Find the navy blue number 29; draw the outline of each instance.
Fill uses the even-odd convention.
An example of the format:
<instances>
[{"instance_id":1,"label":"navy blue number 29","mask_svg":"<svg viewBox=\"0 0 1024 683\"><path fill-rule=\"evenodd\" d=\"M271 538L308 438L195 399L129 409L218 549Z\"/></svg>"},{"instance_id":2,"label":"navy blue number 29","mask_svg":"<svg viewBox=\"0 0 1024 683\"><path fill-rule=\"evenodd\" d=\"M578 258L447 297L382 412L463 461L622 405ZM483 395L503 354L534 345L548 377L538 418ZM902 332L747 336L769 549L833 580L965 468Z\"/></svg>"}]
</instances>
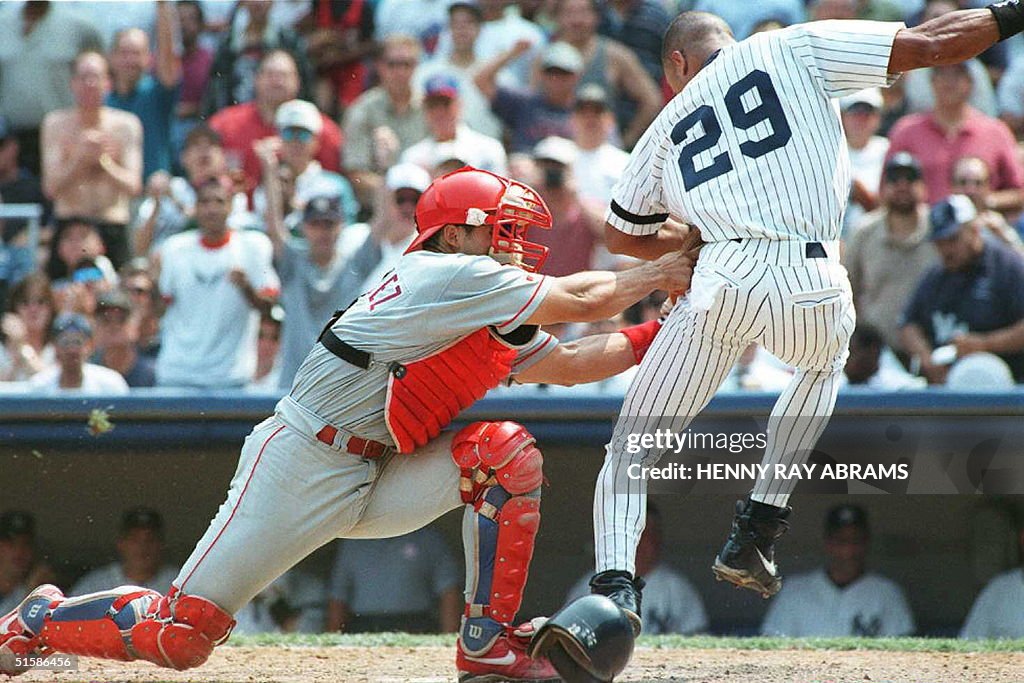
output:
<instances>
[{"instance_id":1,"label":"navy blue number 29","mask_svg":"<svg viewBox=\"0 0 1024 683\"><path fill-rule=\"evenodd\" d=\"M760 70L754 70L730 87L726 93L724 100L731 122L736 128L747 130L766 120L770 125L772 133L757 141L749 140L739 145L742 155L755 159L786 145L793 136L769 74ZM704 133L682 147L678 162L686 190L690 190L733 169L733 164L728 153L724 151L713 158L711 164L697 171L694 161L695 156L712 148L718 143L722 133L722 128L711 105L702 105L676 124L672 131L671 138L677 145L685 140L690 130L700 123ZM747 111L741 101L742 96L753 90L757 91L761 103Z\"/></svg>"}]
</instances>

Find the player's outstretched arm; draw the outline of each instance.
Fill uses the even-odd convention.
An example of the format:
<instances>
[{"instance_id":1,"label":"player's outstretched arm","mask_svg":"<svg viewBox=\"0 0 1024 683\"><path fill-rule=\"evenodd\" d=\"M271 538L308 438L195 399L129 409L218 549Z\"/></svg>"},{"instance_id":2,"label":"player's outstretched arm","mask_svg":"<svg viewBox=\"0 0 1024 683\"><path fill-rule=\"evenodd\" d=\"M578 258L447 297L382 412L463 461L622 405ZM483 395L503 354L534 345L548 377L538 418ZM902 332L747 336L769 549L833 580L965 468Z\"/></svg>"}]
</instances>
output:
<instances>
[{"instance_id":1,"label":"player's outstretched arm","mask_svg":"<svg viewBox=\"0 0 1024 683\"><path fill-rule=\"evenodd\" d=\"M541 303L524 324L539 325L569 322L592 322L610 318L654 291L685 292L689 287L696 255L695 251L684 252L676 251L655 260L621 272L587 271L553 279L553 283Z\"/></svg>"},{"instance_id":2,"label":"player's outstretched arm","mask_svg":"<svg viewBox=\"0 0 1024 683\"><path fill-rule=\"evenodd\" d=\"M643 260L652 261L668 253L680 251L688 251L697 247L701 242L699 229L695 226L668 220L656 233L648 235L633 235L625 233L609 223L605 222L605 246L611 253L631 256Z\"/></svg>"},{"instance_id":3,"label":"player's outstretched arm","mask_svg":"<svg viewBox=\"0 0 1024 683\"><path fill-rule=\"evenodd\" d=\"M899 73L920 68L957 63L976 56L996 43L1024 31L1024 4L1019 0L1007 0L985 8L951 12L912 28L900 30L896 35L890 57L888 72Z\"/></svg>"},{"instance_id":4,"label":"player's outstretched arm","mask_svg":"<svg viewBox=\"0 0 1024 683\"><path fill-rule=\"evenodd\" d=\"M568 386L602 380L622 372L638 363L637 353L630 339L622 331L588 336L571 342L560 344L544 358L514 377L517 383L542 383ZM651 338L656 330L651 329ZM645 325L655 325L656 321Z\"/></svg>"}]
</instances>

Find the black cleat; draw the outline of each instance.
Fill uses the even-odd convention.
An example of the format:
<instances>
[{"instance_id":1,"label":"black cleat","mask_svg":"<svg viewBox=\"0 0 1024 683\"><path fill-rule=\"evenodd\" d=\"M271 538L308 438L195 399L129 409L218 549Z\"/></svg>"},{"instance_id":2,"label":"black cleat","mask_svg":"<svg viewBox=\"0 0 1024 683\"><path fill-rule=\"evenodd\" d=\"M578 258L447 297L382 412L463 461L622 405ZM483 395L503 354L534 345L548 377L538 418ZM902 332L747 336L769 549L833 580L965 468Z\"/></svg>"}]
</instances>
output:
<instances>
[{"instance_id":1,"label":"black cleat","mask_svg":"<svg viewBox=\"0 0 1024 683\"><path fill-rule=\"evenodd\" d=\"M591 593L606 596L622 610L632 623L635 635L639 635L642 627L641 612L642 590L645 584L642 578L633 578L629 572L618 570L609 570L594 575L590 581Z\"/></svg>"},{"instance_id":2,"label":"black cleat","mask_svg":"<svg viewBox=\"0 0 1024 683\"><path fill-rule=\"evenodd\" d=\"M761 593L764 598L769 598L780 590L782 582L774 560L774 543L790 528L787 518L791 512L791 507L780 508L748 499L737 501L735 515L731 532L722 550L716 558L712 569L717 579L727 581L741 588L747 588Z\"/></svg>"}]
</instances>

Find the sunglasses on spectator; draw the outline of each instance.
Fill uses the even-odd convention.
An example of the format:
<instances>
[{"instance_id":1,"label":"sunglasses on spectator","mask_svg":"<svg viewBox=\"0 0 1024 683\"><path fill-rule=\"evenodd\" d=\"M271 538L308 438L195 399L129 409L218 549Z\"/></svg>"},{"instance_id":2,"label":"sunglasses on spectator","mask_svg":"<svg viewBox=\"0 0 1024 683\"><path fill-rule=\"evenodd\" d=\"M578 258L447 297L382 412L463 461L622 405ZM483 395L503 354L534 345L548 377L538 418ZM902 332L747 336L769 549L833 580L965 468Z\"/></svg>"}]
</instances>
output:
<instances>
[{"instance_id":1,"label":"sunglasses on spectator","mask_svg":"<svg viewBox=\"0 0 1024 683\"><path fill-rule=\"evenodd\" d=\"M987 183L987 179L983 178L963 177L956 177L953 181L955 185L982 187Z\"/></svg>"},{"instance_id":2,"label":"sunglasses on spectator","mask_svg":"<svg viewBox=\"0 0 1024 683\"><path fill-rule=\"evenodd\" d=\"M281 131L280 136L283 141L287 142L298 141L304 143L311 141L314 137L314 133L306 129L295 127L290 127Z\"/></svg>"},{"instance_id":3,"label":"sunglasses on spectator","mask_svg":"<svg viewBox=\"0 0 1024 683\"><path fill-rule=\"evenodd\" d=\"M400 192L395 193L395 201L397 205L411 204L414 205L418 202L421 193L413 191L411 192Z\"/></svg>"}]
</instances>

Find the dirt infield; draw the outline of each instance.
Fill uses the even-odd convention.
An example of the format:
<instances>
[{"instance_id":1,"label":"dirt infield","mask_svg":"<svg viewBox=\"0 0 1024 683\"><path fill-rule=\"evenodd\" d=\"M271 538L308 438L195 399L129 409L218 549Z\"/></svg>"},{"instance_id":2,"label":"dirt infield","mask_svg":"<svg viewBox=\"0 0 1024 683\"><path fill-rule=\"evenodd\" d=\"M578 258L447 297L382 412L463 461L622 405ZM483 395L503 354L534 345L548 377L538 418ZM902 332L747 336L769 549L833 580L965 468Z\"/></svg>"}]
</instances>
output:
<instances>
[{"instance_id":1,"label":"dirt infield","mask_svg":"<svg viewBox=\"0 0 1024 683\"><path fill-rule=\"evenodd\" d=\"M1024 678L1024 652L995 652L973 653L802 650L661 649L639 648L620 681L683 681L693 683L970 683L1021 682ZM18 682L45 681L92 683L149 682L162 681L208 683L334 683L338 682L423 683L455 680L452 648L437 647L301 647L220 647L203 668L189 672L172 672L144 663L125 664L83 659L79 672L58 673L35 671L18 678Z\"/></svg>"}]
</instances>

